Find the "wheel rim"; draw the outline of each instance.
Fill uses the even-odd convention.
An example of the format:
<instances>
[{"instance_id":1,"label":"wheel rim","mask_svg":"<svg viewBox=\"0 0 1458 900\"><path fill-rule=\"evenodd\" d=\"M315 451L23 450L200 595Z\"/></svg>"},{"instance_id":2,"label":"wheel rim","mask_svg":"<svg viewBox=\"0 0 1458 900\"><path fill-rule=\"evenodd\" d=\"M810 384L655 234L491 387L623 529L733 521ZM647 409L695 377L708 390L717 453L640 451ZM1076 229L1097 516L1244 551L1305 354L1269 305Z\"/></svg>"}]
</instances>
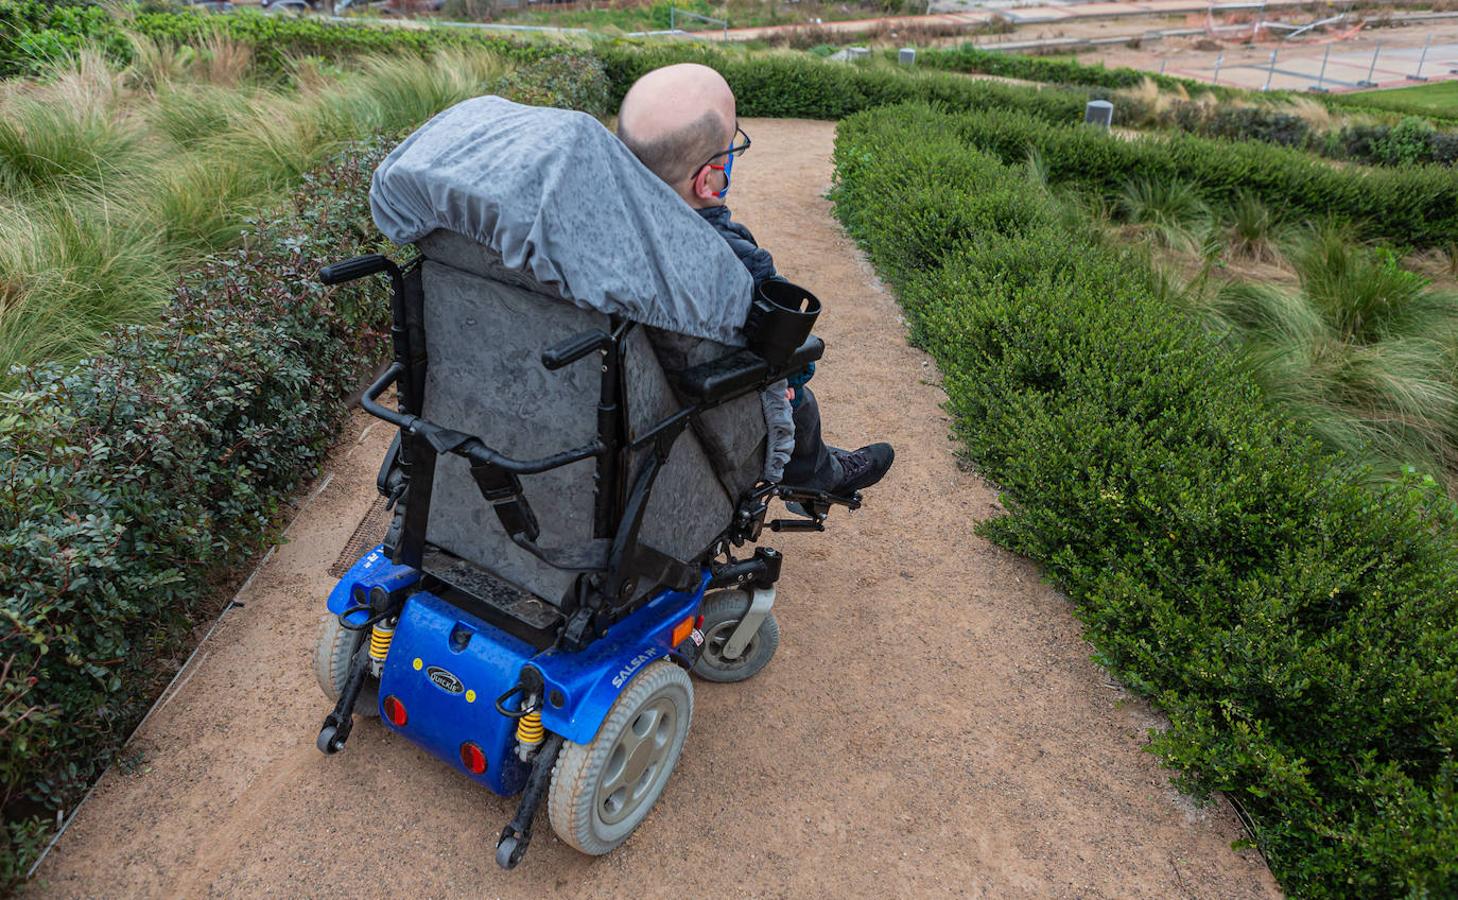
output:
<instances>
[{"instance_id":1,"label":"wheel rim","mask_svg":"<svg viewBox=\"0 0 1458 900\"><path fill-rule=\"evenodd\" d=\"M596 795L596 812L605 825L614 825L632 816L642 805L645 800L656 795L656 786L667 774L666 761L672 750L677 727L678 709L668 697L659 696L645 704L622 731L608 756Z\"/></svg>"},{"instance_id":2,"label":"wheel rim","mask_svg":"<svg viewBox=\"0 0 1458 900\"><path fill-rule=\"evenodd\" d=\"M742 667L751 659L758 643L759 637L758 631L753 635L738 657L728 660L724 655L725 647L740 623L740 619L733 619L716 624L705 633L705 642L701 652L701 657L711 668L727 671Z\"/></svg>"}]
</instances>

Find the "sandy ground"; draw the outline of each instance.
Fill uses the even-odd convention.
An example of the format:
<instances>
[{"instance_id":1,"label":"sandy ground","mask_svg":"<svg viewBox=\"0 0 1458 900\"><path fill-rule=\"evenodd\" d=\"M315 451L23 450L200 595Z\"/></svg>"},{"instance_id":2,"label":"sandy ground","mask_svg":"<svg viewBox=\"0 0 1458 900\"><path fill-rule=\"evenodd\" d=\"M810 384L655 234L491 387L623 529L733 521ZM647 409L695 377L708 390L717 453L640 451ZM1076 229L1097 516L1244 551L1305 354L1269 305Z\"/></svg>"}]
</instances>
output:
<instances>
[{"instance_id":1,"label":"sandy ground","mask_svg":"<svg viewBox=\"0 0 1458 900\"><path fill-rule=\"evenodd\" d=\"M832 219L826 199L834 126L816 122L746 121L756 146L736 168L733 206L788 272L827 303L820 330L830 348L815 381L832 441L890 438L898 446L898 466L855 515L838 512L830 534L785 536L775 542L788 556L777 609L785 636L773 664L742 685L696 684L697 708L687 750L656 810L626 845L604 859L585 858L556 840L544 818L524 865L506 874L492 860L495 836L515 809L370 721L358 725L344 754L326 759L313 746L326 705L309 673L309 655L334 560L374 497L373 474L389 437L383 426L347 434L329 468L331 476L206 646L181 688L135 737L144 762L130 773L110 772L43 868L31 891L48 896L677 896L1261 897L1278 893L1259 857L1229 849L1240 828L1225 804L1198 808L1176 793L1143 744L1159 718L1119 689L1092 663L1068 603L1040 580L1034 566L973 536L972 523L997 512L994 490L956 465L932 365L906 345L898 309Z\"/></svg>"}]
</instances>

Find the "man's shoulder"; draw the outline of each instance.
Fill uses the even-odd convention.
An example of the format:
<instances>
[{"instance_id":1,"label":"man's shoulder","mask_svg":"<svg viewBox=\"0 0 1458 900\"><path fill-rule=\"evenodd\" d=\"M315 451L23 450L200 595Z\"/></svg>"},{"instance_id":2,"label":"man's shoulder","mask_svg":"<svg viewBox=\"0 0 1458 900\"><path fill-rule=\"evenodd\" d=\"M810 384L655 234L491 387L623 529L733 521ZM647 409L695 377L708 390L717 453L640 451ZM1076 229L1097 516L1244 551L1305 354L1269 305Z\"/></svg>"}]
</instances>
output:
<instances>
[{"instance_id":1,"label":"man's shoulder","mask_svg":"<svg viewBox=\"0 0 1458 900\"><path fill-rule=\"evenodd\" d=\"M736 239L747 242L757 248L758 244L750 230L743 224L733 221L732 214L726 204L696 209L697 213L724 236L732 242Z\"/></svg>"}]
</instances>

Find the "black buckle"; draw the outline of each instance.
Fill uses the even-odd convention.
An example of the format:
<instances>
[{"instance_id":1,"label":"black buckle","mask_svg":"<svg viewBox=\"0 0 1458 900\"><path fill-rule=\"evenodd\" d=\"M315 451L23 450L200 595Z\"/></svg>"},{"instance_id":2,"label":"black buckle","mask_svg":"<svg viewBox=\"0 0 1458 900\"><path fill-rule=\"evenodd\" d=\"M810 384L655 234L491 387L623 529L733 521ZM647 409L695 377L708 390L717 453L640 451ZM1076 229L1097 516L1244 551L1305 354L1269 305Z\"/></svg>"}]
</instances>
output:
<instances>
[{"instance_id":1,"label":"black buckle","mask_svg":"<svg viewBox=\"0 0 1458 900\"><path fill-rule=\"evenodd\" d=\"M523 495L520 480L517 475L491 463L471 464L471 473L483 498L492 505L503 527L509 535L524 535L528 541L535 541L540 533L539 525L529 505Z\"/></svg>"}]
</instances>

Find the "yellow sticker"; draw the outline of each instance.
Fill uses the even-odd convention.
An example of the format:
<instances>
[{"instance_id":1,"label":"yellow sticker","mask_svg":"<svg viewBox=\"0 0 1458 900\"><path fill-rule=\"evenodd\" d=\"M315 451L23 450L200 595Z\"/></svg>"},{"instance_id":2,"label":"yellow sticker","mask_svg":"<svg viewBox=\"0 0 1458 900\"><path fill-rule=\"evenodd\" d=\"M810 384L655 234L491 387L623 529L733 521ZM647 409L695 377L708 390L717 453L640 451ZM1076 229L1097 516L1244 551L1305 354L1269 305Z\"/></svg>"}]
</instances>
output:
<instances>
[{"instance_id":1,"label":"yellow sticker","mask_svg":"<svg viewBox=\"0 0 1458 900\"><path fill-rule=\"evenodd\" d=\"M465 693L465 698L468 703L474 703L476 698L476 691L469 689Z\"/></svg>"},{"instance_id":2,"label":"yellow sticker","mask_svg":"<svg viewBox=\"0 0 1458 900\"><path fill-rule=\"evenodd\" d=\"M415 658L412 664L414 669L417 671L421 670L423 666L423 662L421 658Z\"/></svg>"}]
</instances>

